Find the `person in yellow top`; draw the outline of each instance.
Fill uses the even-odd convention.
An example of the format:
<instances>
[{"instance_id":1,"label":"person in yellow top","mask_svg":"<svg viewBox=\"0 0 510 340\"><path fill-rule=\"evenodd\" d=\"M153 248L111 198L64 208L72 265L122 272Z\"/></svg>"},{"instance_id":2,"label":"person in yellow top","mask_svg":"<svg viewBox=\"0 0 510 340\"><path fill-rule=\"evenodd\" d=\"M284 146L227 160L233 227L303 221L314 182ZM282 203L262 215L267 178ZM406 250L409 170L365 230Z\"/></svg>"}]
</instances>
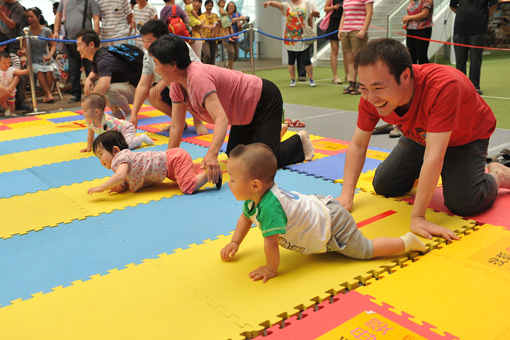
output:
<instances>
[{"instance_id":1,"label":"person in yellow top","mask_svg":"<svg viewBox=\"0 0 510 340\"><path fill-rule=\"evenodd\" d=\"M206 12L201 15L199 19L203 22L202 29L202 34L204 38L214 38L216 29L218 27L219 23L218 24L219 19L218 15L212 12L213 4L213 0L205 0L205 6ZM202 47L202 62L208 64L215 65L215 60L217 48L216 41L214 40L206 40Z\"/></svg>"}]
</instances>

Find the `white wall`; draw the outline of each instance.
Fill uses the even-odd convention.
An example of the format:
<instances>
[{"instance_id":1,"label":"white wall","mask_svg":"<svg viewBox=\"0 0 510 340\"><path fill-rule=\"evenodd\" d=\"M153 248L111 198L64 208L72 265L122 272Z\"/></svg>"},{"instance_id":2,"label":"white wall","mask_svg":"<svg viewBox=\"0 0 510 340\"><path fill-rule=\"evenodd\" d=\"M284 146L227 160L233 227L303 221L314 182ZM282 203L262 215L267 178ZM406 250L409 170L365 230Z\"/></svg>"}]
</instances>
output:
<instances>
[{"instance_id":1,"label":"white wall","mask_svg":"<svg viewBox=\"0 0 510 340\"><path fill-rule=\"evenodd\" d=\"M266 33L279 37L283 37L283 17L278 9L271 7L265 8L261 5L255 7L256 19L256 27ZM256 38L260 43L261 58L282 58L282 49L283 41L261 35L257 33ZM286 59L286 52L285 54L284 53Z\"/></svg>"}]
</instances>

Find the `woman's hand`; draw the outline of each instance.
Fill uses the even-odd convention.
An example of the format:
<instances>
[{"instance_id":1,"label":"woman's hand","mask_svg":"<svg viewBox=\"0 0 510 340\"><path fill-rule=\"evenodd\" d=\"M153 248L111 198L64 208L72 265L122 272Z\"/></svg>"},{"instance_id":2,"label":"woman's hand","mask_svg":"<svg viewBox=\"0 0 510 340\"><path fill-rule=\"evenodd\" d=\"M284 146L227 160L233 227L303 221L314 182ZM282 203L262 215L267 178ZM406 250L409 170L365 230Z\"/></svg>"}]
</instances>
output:
<instances>
[{"instance_id":1,"label":"woman's hand","mask_svg":"<svg viewBox=\"0 0 510 340\"><path fill-rule=\"evenodd\" d=\"M217 183L222 171L216 155L208 153L207 153L202 162L201 168L205 170L206 170L207 174L208 181L212 182L213 183Z\"/></svg>"},{"instance_id":2,"label":"woman's hand","mask_svg":"<svg viewBox=\"0 0 510 340\"><path fill-rule=\"evenodd\" d=\"M46 54L48 55L43 56L43 60L46 62L50 62L52 59L52 55L50 54Z\"/></svg>"}]
</instances>

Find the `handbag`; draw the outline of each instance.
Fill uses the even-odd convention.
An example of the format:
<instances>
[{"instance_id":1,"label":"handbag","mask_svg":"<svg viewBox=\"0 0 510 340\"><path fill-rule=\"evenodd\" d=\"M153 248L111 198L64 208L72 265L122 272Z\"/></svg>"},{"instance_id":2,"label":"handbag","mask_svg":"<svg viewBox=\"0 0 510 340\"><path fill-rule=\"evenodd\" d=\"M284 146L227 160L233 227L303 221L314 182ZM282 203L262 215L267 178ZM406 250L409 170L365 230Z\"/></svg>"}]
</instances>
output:
<instances>
[{"instance_id":1,"label":"handbag","mask_svg":"<svg viewBox=\"0 0 510 340\"><path fill-rule=\"evenodd\" d=\"M305 26L303 31L302 38L303 39L317 38L317 34L314 31L312 27ZM313 44L315 40L306 40L302 42L306 45L310 45Z\"/></svg>"},{"instance_id":2,"label":"handbag","mask_svg":"<svg viewBox=\"0 0 510 340\"><path fill-rule=\"evenodd\" d=\"M329 27L330 19L331 16L334 11L329 11L331 12L328 12L320 24L319 27L322 31L326 32ZM333 4L333 0L331 0L330 5L331 7Z\"/></svg>"}]
</instances>

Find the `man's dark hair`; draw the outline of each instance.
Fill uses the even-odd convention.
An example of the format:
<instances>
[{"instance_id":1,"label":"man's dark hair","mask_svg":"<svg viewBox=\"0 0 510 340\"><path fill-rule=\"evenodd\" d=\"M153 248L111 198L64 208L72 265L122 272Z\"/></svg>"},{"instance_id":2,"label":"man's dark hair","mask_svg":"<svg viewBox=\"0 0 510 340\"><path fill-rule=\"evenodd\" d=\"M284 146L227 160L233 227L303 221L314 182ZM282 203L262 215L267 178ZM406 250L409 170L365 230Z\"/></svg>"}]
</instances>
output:
<instances>
[{"instance_id":1,"label":"man's dark hair","mask_svg":"<svg viewBox=\"0 0 510 340\"><path fill-rule=\"evenodd\" d=\"M140 28L140 34L143 35L147 34L152 33L155 38L159 38L170 33L167 25L161 20L156 19L152 19L148 21Z\"/></svg>"},{"instance_id":2,"label":"man's dark hair","mask_svg":"<svg viewBox=\"0 0 510 340\"><path fill-rule=\"evenodd\" d=\"M381 61L388 66L390 74L395 77L397 84L400 84L400 75L409 67L412 79L414 76L412 65L412 60L408 49L401 43L393 39L385 38L378 39L372 40L359 51L354 60L354 65L356 69L360 66L376 65L377 61Z\"/></svg>"},{"instance_id":3,"label":"man's dark hair","mask_svg":"<svg viewBox=\"0 0 510 340\"><path fill-rule=\"evenodd\" d=\"M94 140L92 149L95 154L98 147L102 145L104 149L110 153L112 153L114 147L117 146L120 150L129 149L129 147L124 137L121 132L115 130L111 130L101 134Z\"/></svg>"},{"instance_id":4,"label":"man's dark hair","mask_svg":"<svg viewBox=\"0 0 510 340\"><path fill-rule=\"evenodd\" d=\"M176 65L178 69L182 70L187 68L191 64L191 60L189 54L189 50L186 44L183 39L177 36L166 35L160 38L159 38L153 42L149 48L149 53L155 58L162 64Z\"/></svg>"},{"instance_id":5,"label":"man's dark hair","mask_svg":"<svg viewBox=\"0 0 510 340\"><path fill-rule=\"evenodd\" d=\"M88 46L90 42L94 42L94 47L100 48L100 40L99 36L94 30L90 29L85 29L78 32L76 38L78 39L80 36L82 40Z\"/></svg>"}]
</instances>

